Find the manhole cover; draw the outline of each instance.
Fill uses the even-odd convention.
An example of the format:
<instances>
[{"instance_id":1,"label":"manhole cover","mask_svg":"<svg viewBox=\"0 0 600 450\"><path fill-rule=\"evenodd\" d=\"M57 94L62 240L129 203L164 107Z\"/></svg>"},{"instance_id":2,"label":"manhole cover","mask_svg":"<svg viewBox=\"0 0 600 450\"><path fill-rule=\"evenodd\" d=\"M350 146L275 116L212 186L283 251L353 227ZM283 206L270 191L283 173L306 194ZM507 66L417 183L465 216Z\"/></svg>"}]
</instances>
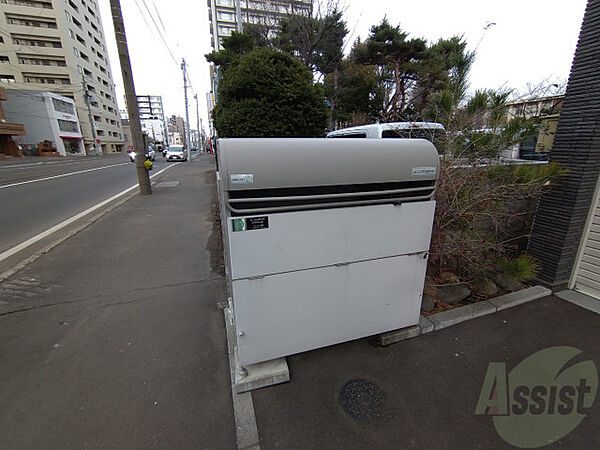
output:
<instances>
[{"instance_id":1,"label":"manhole cover","mask_svg":"<svg viewBox=\"0 0 600 450\"><path fill-rule=\"evenodd\" d=\"M356 420L364 422L370 422L378 420L383 417L387 404L386 394L374 383L368 380L362 379L353 379L346 382L341 388L339 394L339 402L345 412Z\"/></svg>"},{"instance_id":2,"label":"manhole cover","mask_svg":"<svg viewBox=\"0 0 600 450\"><path fill-rule=\"evenodd\" d=\"M181 182L179 181L162 181L164 182L159 182L155 184L156 189L157 188L166 187L175 187Z\"/></svg>"}]
</instances>

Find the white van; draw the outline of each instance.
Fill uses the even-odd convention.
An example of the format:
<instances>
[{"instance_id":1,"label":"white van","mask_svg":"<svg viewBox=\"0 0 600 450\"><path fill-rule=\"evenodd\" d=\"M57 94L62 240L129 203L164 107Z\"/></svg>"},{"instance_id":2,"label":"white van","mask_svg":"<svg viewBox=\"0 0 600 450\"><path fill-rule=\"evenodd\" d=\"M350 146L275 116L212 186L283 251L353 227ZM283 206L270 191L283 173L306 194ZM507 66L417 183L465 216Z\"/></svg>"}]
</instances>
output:
<instances>
[{"instance_id":1,"label":"white van","mask_svg":"<svg viewBox=\"0 0 600 450\"><path fill-rule=\"evenodd\" d=\"M444 136L446 132L443 124L432 122L394 122L390 123L381 123L358 126L333 131L327 134L326 138L366 138L370 139L391 138L421 138L426 139L434 143Z\"/></svg>"}]
</instances>

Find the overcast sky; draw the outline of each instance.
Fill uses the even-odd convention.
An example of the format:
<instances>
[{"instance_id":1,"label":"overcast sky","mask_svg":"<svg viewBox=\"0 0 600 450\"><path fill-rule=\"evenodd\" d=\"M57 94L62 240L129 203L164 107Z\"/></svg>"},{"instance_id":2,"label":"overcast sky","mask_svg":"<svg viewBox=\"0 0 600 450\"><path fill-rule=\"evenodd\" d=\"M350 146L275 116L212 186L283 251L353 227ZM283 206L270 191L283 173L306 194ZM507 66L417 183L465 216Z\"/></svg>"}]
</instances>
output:
<instances>
[{"instance_id":1,"label":"overcast sky","mask_svg":"<svg viewBox=\"0 0 600 450\"><path fill-rule=\"evenodd\" d=\"M454 35L464 35L470 50L477 48L477 58L470 76L471 89L509 87L524 91L527 83L536 84L544 80L558 82L567 79L572 61L587 0L453 0L406 1L392 0L347 0L340 2L346 9L345 16L348 23L350 45L359 35L364 41L371 26L380 22L385 15L393 25L398 25L412 37L421 37L431 42ZM203 55L211 51L207 0L121 0L137 94L162 95L167 115L176 114L185 117L182 74L180 67L182 56L188 61L190 78L194 92L198 94L200 113L206 130L206 92L210 89L208 65ZM124 109L124 94L110 13L109 0L99 0L119 106ZM192 92L190 96L190 121L194 129L196 122L196 108ZM161 31L173 56L169 52L155 28L154 21ZM490 21L496 24L484 33L484 28Z\"/></svg>"}]
</instances>

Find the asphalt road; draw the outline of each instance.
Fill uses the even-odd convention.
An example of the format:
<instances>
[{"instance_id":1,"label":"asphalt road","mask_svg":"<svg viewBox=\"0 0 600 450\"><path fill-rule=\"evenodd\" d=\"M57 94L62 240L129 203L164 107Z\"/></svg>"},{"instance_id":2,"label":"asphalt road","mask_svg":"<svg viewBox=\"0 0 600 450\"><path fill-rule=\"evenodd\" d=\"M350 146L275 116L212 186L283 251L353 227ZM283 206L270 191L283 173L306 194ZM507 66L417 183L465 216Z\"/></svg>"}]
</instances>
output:
<instances>
[{"instance_id":1,"label":"asphalt road","mask_svg":"<svg viewBox=\"0 0 600 450\"><path fill-rule=\"evenodd\" d=\"M125 153L95 158L70 159L55 161L35 161L27 160L22 163L15 161L0 166L0 253L5 251L67 219L95 205L137 183L137 174L134 166ZM159 155L154 165L154 174L170 163L165 162Z\"/></svg>"}]
</instances>

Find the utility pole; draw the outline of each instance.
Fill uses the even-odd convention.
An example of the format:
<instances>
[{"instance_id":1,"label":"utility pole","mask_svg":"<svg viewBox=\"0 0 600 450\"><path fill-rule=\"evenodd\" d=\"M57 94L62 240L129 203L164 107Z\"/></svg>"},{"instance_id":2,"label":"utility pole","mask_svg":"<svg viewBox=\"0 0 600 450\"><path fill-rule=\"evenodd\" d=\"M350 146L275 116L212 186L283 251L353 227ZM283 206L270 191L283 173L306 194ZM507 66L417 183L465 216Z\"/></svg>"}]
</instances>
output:
<instances>
[{"instance_id":1,"label":"utility pole","mask_svg":"<svg viewBox=\"0 0 600 450\"><path fill-rule=\"evenodd\" d=\"M163 108L163 115L162 117L165 134L164 133L165 144L168 148L169 144L169 135L168 124L165 117L164 110Z\"/></svg>"},{"instance_id":2,"label":"utility pole","mask_svg":"<svg viewBox=\"0 0 600 450\"><path fill-rule=\"evenodd\" d=\"M135 162L138 178L139 188L140 194L145 195L152 194L151 185L148 171L144 168L145 156L145 150L140 121L138 105L133 78L121 8L119 0L110 0L110 3L115 34L125 92L132 139L135 151Z\"/></svg>"},{"instance_id":3,"label":"utility pole","mask_svg":"<svg viewBox=\"0 0 600 450\"><path fill-rule=\"evenodd\" d=\"M82 72L82 84L84 91L84 98L87 106L89 119L92 133L93 141L93 147L95 151L97 157L99 156L99 152L98 148L96 128L91 109L90 100L88 91L85 79L85 76Z\"/></svg>"},{"instance_id":4,"label":"utility pole","mask_svg":"<svg viewBox=\"0 0 600 450\"><path fill-rule=\"evenodd\" d=\"M190 127L188 105L187 86L187 68L184 57L182 61L181 67L183 71L184 92L185 102L186 117L187 129L186 137L187 145L187 152L188 162L191 162L191 148L190 150L191 140Z\"/></svg>"},{"instance_id":5,"label":"utility pole","mask_svg":"<svg viewBox=\"0 0 600 450\"><path fill-rule=\"evenodd\" d=\"M200 140L201 133L200 126L199 109L198 102L198 98L197 94L194 94L195 102L196 102L197 122L197 143L196 143L198 150L199 153L200 151L200 145L201 147Z\"/></svg>"}]
</instances>

